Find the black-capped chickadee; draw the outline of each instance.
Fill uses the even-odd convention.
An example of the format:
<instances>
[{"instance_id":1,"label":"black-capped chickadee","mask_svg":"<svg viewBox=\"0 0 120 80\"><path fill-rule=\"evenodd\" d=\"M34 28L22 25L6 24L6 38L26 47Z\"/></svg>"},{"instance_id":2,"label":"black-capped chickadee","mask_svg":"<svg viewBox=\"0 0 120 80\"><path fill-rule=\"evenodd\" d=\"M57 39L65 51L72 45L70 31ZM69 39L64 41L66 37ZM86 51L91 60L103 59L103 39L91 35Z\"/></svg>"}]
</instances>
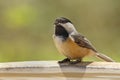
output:
<instances>
[{"instance_id":1,"label":"black-capped chickadee","mask_svg":"<svg viewBox=\"0 0 120 80\"><path fill-rule=\"evenodd\" d=\"M92 45L88 39L84 37L84 36L77 32L77 31L72 23L69 19L62 17L56 19L54 24L55 28L55 31L53 36L54 42L59 52L63 54L63 55L67 57L68 58L63 59L65 60L59 61L59 63L68 62L72 62L72 61L69 60L77 60L75 61L74 62L75 63L81 62L84 57L90 55L96 56L108 62L114 62L114 60L113 60L109 57L105 55L98 52Z\"/></svg>"}]
</instances>

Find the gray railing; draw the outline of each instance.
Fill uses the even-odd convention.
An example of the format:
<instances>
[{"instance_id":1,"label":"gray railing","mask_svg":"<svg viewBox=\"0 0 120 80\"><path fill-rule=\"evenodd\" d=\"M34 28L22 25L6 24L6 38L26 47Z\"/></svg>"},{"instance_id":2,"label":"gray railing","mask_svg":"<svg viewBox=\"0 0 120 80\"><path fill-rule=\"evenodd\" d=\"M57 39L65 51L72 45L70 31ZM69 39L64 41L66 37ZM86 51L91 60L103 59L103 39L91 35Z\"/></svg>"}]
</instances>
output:
<instances>
[{"instance_id":1,"label":"gray railing","mask_svg":"<svg viewBox=\"0 0 120 80\"><path fill-rule=\"evenodd\" d=\"M120 63L112 62L84 62L76 64L65 63L59 64L58 65L57 61L26 61L24 62L12 62L4 63L0 63L0 80L2 79L3 80L35 80L78 80L82 79L92 80L98 79L96 80L109 80L107 79L113 80L120 79Z\"/></svg>"}]
</instances>

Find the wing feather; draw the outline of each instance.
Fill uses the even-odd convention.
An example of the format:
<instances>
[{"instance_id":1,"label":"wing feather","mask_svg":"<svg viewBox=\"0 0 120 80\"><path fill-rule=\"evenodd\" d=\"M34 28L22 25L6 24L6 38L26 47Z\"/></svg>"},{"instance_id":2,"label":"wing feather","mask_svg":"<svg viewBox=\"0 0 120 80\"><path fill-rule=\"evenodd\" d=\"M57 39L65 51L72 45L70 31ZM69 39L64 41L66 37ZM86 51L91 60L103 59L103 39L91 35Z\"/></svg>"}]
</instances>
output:
<instances>
[{"instance_id":1,"label":"wing feather","mask_svg":"<svg viewBox=\"0 0 120 80\"><path fill-rule=\"evenodd\" d=\"M78 45L81 47L82 47L86 48L91 49L96 52L98 51L92 46L92 45L88 39L83 36L79 34L75 35L70 35L71 39Z\"/></svg>"}]
</instances>

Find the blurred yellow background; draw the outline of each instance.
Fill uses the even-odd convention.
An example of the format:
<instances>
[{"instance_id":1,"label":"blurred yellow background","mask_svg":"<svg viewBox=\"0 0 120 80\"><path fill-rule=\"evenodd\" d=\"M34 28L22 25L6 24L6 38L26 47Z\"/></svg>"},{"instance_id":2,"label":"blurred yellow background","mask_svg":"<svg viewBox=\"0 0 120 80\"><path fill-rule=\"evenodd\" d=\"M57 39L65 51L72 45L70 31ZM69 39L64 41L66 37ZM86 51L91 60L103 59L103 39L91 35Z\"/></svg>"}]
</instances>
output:
<instances>
[{"instance_id":1,"label":"blurred yellow background","mask_svg":"<svg viewBox=\"0 0 120 80\"><path fill-rule=\"evenodd\" d=\"M74 24L79 32L85 35L93 44L97 49L99 51L109 56L115 60L120 62L120 9L120 0L0 0L0 62L14 61L18 61L39 60L60 60L64 58L64 56L60 54L59 54L55 47L52 39L52 35L54 30L53 24L55 19L62 16L70 19ZM84 60L96 60L98 59L91 58L87 58Z\"/></svg>"}]
</instances>

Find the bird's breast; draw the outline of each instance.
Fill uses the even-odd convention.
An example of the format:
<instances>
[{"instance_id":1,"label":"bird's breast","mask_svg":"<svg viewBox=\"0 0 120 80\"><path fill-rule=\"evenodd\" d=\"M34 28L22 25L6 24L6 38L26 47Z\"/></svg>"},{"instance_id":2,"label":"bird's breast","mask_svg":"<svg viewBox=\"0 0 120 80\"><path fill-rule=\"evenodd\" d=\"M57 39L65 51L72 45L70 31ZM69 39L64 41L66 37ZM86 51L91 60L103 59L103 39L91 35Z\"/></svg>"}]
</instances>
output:
<instances>
[{"instance_id":1,"label":"bird's breast","mask_svg":"<svg viewBox=\"0 0 120 80\"><path fill-rule=\"evenodd\" d=\"M85 56L90 55L95 53L91 50L83 47L80 47L78 44L77 46L77 42L76 44L73 40L70 40L72 39L68 37L65 41L61 40L64 38L57 36L53 36L54 42L59 52L66 56L67 57L71 59L75 59L82 58Z\"/></svg>"}]
</instances>

